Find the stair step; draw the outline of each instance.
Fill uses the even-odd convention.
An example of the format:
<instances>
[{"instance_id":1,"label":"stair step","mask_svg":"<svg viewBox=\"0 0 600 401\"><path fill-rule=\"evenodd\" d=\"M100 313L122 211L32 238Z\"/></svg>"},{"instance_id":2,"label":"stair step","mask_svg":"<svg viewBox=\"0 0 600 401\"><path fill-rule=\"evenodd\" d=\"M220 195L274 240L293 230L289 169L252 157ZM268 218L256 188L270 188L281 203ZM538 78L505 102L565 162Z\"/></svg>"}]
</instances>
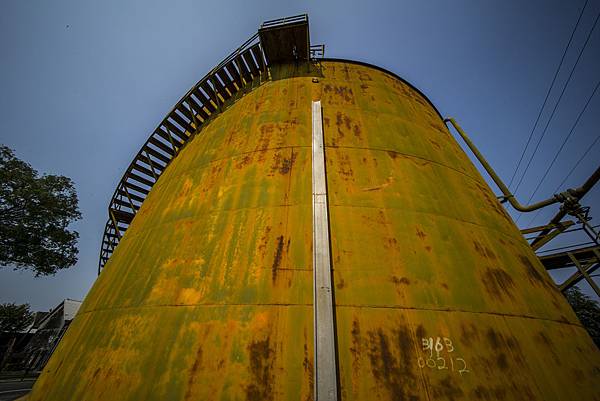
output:
<instances>
[{"instance_id":1,"label":"stair step","mask_svg":"<svg viewBox=\"0 0 600 401\"><path fill-rule=\"evenodd\" d=\"M228 92L220 81L217 75L213 75L210 80L210 84L214 87L216 91L223 99L223 101L226 101L230 96Z\"/></svg>"},{"instance_id":2,"label":"stair step","mask_svg":"<svg viewBox=\"0 0 600 401\"><path fill-rule=\"evenodd\" d=\"M227 65L226 63L225 68L229 74L233 79L233 81L237 86L239 90L242 86L242 82L241 77L238 71L237 67L234 63L234 61L230 61Z\"/></svg>"},{"instance_id":3,"label":"stair step","mask_svg":"<svg viewBox=\"0 0 600 401\"><path fill-rule=\"evenodd\" d=\"M187 131L192 132L193 130L192 126L191 126L190 122L187 121L175 111L173 111L169 116L169 118L173 119L174 121ZM191 116L190 119L191 121Z\"/></svg>"},{"instance_id":4,"label":"stair step","mask_svg":"<svg viewBox=\"0 0 600 401\"><path fill-rule=\"evenodd\" d=\"M146 195L149 193L149 190L139 186L133 183L126 181L122 184L124 185L128 188L130 189Z\"/></svg>"},{"instance_id":5,"label":"stair step","mask_svg":"<svg viewBox=\"0 0 600 401\"><path fill-rule=\"evenodd\" d=\"M130 192L129 191L125 192L124 190L120 189L116 192L118 192L118 194L126 197L128 196L134 201L141 203L146 199Z\"/></svg>"},{"instance_id":6,"label":"stair step","mask_svg":"<svg viewBox=\"0 0 600 401\"><path fill-rule=\"evenodd\" d=\"M254 45L250 48L250 49L258 66L259 71L263 71L264 69L264 62L262 54L262 51L259 44L258 43Z\"/></svg>"},{"instance_id":7,"label":"stair step","mask_svg":"<svg viewBox=\"0 0 600 401\"><path fill-rule=\"evenodd\" d=\"M139 175L135 173L131 172L130 171L127 175L129 179L135 180L136 181L142 184L146 185L151 188L153 187L154 181L150 180Z\"/></svg>"},{"instance_id":8,"label":"stair step","mask_svg":"<svg viewBox=\"0 0 600 401\"><path fill-rule=\"evenodd\" d=\"M132 208L137 211L139 208L139 206L134 204L130 204L128 200L122 200L118 198L114 198L112 201L112 203L120 205L131 209Z\"/></svg>"},{"instance_id":9,"label":"stair step","mask_svg":"<svg viewBox=\"0 0 600 401\"><path fill-rule=\"evenodd\" d=\"M196 113L204 120L208 119L210 111L210 108L206 105L210 102L203 93L198 89L197 89L192 92L196 99L190 97L190 104ZM204 108L205 106L208 110L208 113Z\"/></svg>"},{"instance_id":10,"label":"stair step","mask_svg":"<svg viewBox=\"0 0 600 401\"><path fill-rule=\"evenodd\" d=\"M172 134L176 136L180 141L181 139L181 145L186 142L188 137L185 133L184 131L183 131L169 120L165 120L163 123L164 127L168 128L171 133ZM178 147L180 146L179 144Z\"/></svg>"},{"instance_id":11,"label":"stair step","mask_svg":"<svg viewBox=\"0 0 600 401\"><path fill-rule=\"evenodd\" d=\"M219 70L216 74L225 85L224 85L227 90L228 90L230 94L234 94L237 91L234 85L232 80L228 75L224 68L224 67Z\"/></svg>"},{"instance_id":12,"label":"stair step","mask_svg":"<svg viewBox=\"0 0 600 401\"><path fill-rule=\"evenodd\" d=\"M235 63L239 70L240 70L241 76L245 82L247 84L251 82L252 81L252 77L250 71L247 66L245 62L241 56L238 56Z\"/></svg>"},{"instance_id":13,"label":"stair step","mask_svg":"<svg viewBox=\"0 0 600 401\"><path fill-rule=\"evenodd\" d=\"M153 136L149 138L148 142L171 156L171 158L175 155L175 151L170 147L169 147L163 143ZM158 130L154 132L163 132Z\"/></svg>"},{"instance_id":14,"label":"stair step","mask_svg":"<svg viewBox=\"0 0 600 401\"><path fill-rule=\"evenodd\" d=\"M130 223L133 220L134 214L120 210L114 209L110 209L116 220L120 222Z\"/></svg>"},{"instance_id":15,"label":"stair step","mask_svg":"<svg viewBox=\"0 0 600 401\"><path fill-rule=\"evenodd\" d=\"M151 155L165 164L165 166L169 164L170 160L171 159L152 148L148 146L144 146L143 150L149 155ZM156 165L155 168L157 167Z\"/></svg>"},{"instance_id":16,"label":"stair step","mask_svg":"<svg viewBox=\"0 0 600 401\"><path fill-rule=\"evenodd\" d=\"M213 89L208 83L207 80L200 85L201 89L205 92L208 97L207 101L204 105L208 108L211 113L215 113L216 109L213 103L218 104L216 97L216 95Z\"/></svg>"}]
</instances>

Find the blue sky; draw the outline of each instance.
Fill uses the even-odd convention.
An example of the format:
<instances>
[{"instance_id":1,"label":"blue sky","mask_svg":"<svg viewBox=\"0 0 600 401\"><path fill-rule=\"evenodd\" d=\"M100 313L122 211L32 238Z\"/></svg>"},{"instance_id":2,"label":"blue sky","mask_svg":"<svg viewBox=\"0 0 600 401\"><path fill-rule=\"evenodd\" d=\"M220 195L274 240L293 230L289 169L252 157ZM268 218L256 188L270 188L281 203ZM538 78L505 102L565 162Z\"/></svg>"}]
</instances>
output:
<instances>
[{"instance_id":1,"label":"blue sky","mask_svg":"<svg viewBox=\"0 0 600 401\"><path fill-rule=\"evenodd\" d=\"M76 182L83 218L78 224L80 255L78 265L53 277L33 279L31 273L0 269L0 302L30 303L35 310L49 309L65 298L83 299L96 277L98 254L109 199L127 165L155 126L186 91L213 66L255 32L262 20L309 12L312 43L326 43L326 56L361 60L387 68L421 89L445 116L455 117L506 181L513 172L584 1L568 1L250 1L81 1L3 0L0 16L0 122L0 142L16 150L16 154L41 172L66 175ZM594 32L517 195L526 202L600 77L600 25ZM598 92L534 199L548 197L599 132L593 121L600 113L600 96ZM540 123L543 127L600 8L600 0L590 0ZM565 185L578 186L599 164L600 146L598 142ZM595 206L596 220L600 219L600 187L595 188L584 200L584 204ZM532 224L541 224L555 213L555 209L542 211ZM532 218L524 215L518 223L527 224ZM537 129L534 144L542 131Z\"/></svg>"}]
</instances>

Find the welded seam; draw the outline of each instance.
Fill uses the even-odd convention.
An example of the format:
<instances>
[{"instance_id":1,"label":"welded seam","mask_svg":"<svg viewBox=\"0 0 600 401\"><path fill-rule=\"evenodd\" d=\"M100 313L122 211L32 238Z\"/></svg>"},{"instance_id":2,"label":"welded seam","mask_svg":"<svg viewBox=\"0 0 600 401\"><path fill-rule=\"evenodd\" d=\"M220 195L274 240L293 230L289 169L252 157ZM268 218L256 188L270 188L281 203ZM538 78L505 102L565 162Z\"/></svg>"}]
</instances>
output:
<instances>
[{"instance_id":1,"label":"welded seam","mask_svg":"<svg viewBox=\"0 0 600 401\"><path fill-rule=\"evenodd\" d=\"M220 212L228 212L246 210L296 206L306 205L306 203L286 203L286 204L263 206L254 206L235 208L210 209L203 213L195 214L194 219L200 216L205 216ZM510 234L492 227L446 215L429 212L422 212L411 210L410 213L421 214L427 214L441 217L469 224L497 232L511 239L522 239L522 236L518 234ZM400 210L401 208L386 207L384 208L376 206L358 205L330 204L330 207L366 208L384 210ZM166 224L170 224L177 221L193 218L189 217L183 217L170 220L162 221L161 223L144 228L142 232L133 234L134 237L141 234L147 230L152 230L160 227ZM347 147L332 147L335 148L346 148L366 150L373 150L387 152L389 150L373 148ZM439 163L432 161L431 162L462 174L476 182L477 180L457 170ZM269 148L268 150L292 149L299 146L286 146L287 147ZM426 161L431 161L416 156L406 155L407 156ZM261 151L253 151L241 154L257 153ZM405 154L394 151L396 153L405 155ZM132 231L128 229L126 233ZM223 160L230 158L218 159ZM213 162L209 162L208 165Z\"/></svg>"},{"instance_id":2,"label":"welded seam","mask_svg":"<svg viewBox=\"0 0 600 401\"><path fill-rule=\"evenodd\" d=\"M148 230L153 230L165 225L184 220L194 220L198 217L206 216L220 212L233 212L245 210L265 209L272 208L289 207L306 206L307 203L298 202L264 206L264 205L233 208L210 209L205 212L196 214L192 216L182 217L161 221L160 223L144 228L142 232L129 235L135 237ZM497 232L507 237L515 239L522 239L522 235L516 234L512 235L506 232L497 229L493 227L462 219L455 217L442 214L430 212L424 212L413 210L409 210L408 213L425 214L445 218L463 223L465 223ZM360 208L384 210L407 210L405 209L394 207L386 207L363 205L352 205L336 203L329 203L330 207ZM129 228L126 233L131 231Z\"/></svg>"},{"instance_id":3,"label":"welded seam","mask_svg":"<svg viewBox=\"0 0 600 401\"><path fill-rule=\"evenodd\" d=\"M206 169L213 164L218 162L225 161L237 158L243 156L271 151L283 150L297 148L302 148L309 149L311 146L301 145L290 145L288 146L272 147L268 148L256 149L248 151L237 153L233 155L227 156L220 158L212 159L204 163L199 164L178 174L174 173L174 175L169 179L171 179L185 175L194 175L192 174L185 174L189 172L194 172L200 169ZM157 186L158 180L152 187L152 189ZM159 178L163 176L162 172ZM165 169L163 172L167 171Z\"/></svg>"},{"instance_id":4,"label":"welded seam","mask_svg":"<svg viewBox=\"0 0 600 401\"><path fill-rule=\"evenodd\" d=\"M563 320L539 317L525 314L514 314L498 312L475 311L460 309L438 308L415 307L386 305L370 305L348 304L336 304L336 308L380 309L390 309L412 311L443 312L458 313L481 315L489 315L508 318L519 318L533 320L537 320L554 323L563 324L580 328L584 328L583 325ZM99 308L92 309L79 312L77 316L97 312L143 309L185 307L185 308L206 307L306 307L313 307L313 303L206 303L202 304L166 304L148 305L126 306Z\"/></svg>"},{"instance_id":5,"label":"welded seam","mask_svg":"<svg viewBox=\"0 0 600 401\"><path fill-rule=\"evenodd\" d=\"M235 212L247 210L267 209L274 208L283 208L308 206L308 203L293 203L289 204L285 204L262 206L254 206L235 208L210 209L206 212L195 214L193 216L179 217L172 219L168 219L157 224L151 225L142 229L139 233L130 234L129 238L133 238L143 234L144 233L149 230L154 230L166 225L181 221L189 220L194 221L198 220L198 217L203 217L225 212ZM128 232L130 232L131 224L127 230L123 235L119 243L124 239Z\"/></svg>"},{"instance_id":6,"label":"welded seam","mask_svg":"<svg viewBox=\"0 0 600 401\"><path fill-rule=\"evenodd\" d=\"M493 227L481 224L466 220L460 219L456 217L446 215L432 212L425 212L414 210L410 210L404 209L400 207L382 207L378 206L358 205L334 204L330 204L331 207L350 208L355 208L360 209L360 208L380 210L388 210L392 211L401 210L409 213L429 215L448 219L486 229L500 234L508 238L515 239L523 239L523 236L517 234L513 235Z\"/></svg>"},{"instance_id":7,"label":"welded seam","mask_svg":"<svg viewBox=\"0 0 600 401\"><path fill-rule=\"evenodd\" d=\"M169 308L175 308L179 307L188 308L205 307L209 308L234 307L309 307L313 307L313 303L205 303L203 304L166 304L148 305L126 306L98 308L78 312L77 316L81 315L99 312L127 310L146 309Z\"/></svg>"},{"instance_id":8,"label":"welded seam","mask_svg":"<svg viewBox=\"0 0 600 401\"><path fill-rule=\"evenodd\" d=\"M349 149L364 150L382 152L392 152L398 155L413 159L416 159L428 162L434 164L438 166L443 167L456 172L480 184L481 184L481 180L453 167L437 161L429 159L419 156L398 151L393 149L375 148L362 147L352 146L329 146L328 144L327 148L340 149Z\"/></svg>"},{"instance_id":9,"label":"welded seam","mask_svg":"<svg viewBox=\"0 0 600 401\"><path fill-rule=\"evenodd\" d=\"M523 314L515 314L498 312L482 311L474 311L461 309L439 308L416 307L392 305L346 304L336 304L336 308L348 308L371 309L394 309L398 310L444 312L450 312L474 314L481 314L512 318L520 318L545 321L569 325L583 328L582 325L564 320L547 318Z\"/></svg>"}]
</instances>

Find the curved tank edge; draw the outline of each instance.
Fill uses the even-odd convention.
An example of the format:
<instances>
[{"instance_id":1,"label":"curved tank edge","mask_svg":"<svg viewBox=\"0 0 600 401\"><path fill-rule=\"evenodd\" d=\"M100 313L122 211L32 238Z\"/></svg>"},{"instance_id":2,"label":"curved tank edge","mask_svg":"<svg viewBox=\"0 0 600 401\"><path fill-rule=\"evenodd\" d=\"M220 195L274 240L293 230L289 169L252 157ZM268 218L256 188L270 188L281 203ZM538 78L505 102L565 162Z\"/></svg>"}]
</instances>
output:
<instances>
[{"instance_id":1,"label":"curved tank edge","mask_svg":"<svg viewBox=\"0 0 600 401\"><path fill-rule=\"evenodd\" d=\"M375 69L385 73L407 85L416 92L427 101L429 105L433 108L443 122L444 118L437 107L434 104L420 89L395 73L387 69L377 65L358 60L347 59L339 58L330 58L324 57L321 61L330 62L342 62L355 64Z\"/></svg>"}]
</instances>

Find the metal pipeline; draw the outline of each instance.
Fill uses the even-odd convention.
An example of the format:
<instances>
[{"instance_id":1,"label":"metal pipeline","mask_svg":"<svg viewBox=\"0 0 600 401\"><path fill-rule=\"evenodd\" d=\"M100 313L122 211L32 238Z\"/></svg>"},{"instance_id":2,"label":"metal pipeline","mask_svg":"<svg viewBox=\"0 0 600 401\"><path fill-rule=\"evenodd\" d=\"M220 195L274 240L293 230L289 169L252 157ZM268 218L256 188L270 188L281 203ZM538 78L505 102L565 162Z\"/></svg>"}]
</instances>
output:
<instances>
[{"instance_id":1,"label":"metal pipeline","mask_svg":"<svg viewBox=\"0 0 600 401\"><path fill-rule=\"evenodd\" d=\"M531 205L523 206L510 191L486 160L462 129L453 118L447 118L443 121L446 123L450 122L462 138L472 152L498 187L507 201L517 210L523 212L530 212L552 204L560 202L559 198L555 196L540 202Z\"/></svg>"},{"instance_id":2,"label":"metal pipeline","mask_svg":"<svg viewBox=\"0 0 600 401\"><path fill-rule=\"evenodd\" d=\"M567 201L576 202L584 196L600 179L600 167L591 175L581 187L569 189L562 193L553 195L553 197L547 199L530 205L523 206L515 197L506 186L466 134L453 118L445 118L444 123L451 123L472 152L501 191L505 199L517 210L523 212L528 212L536 210L552 204ZM553 220L554 221L559 214L561 214L556 223L557 223L568 213L561 210Z\"/></svg>"},{"instance_id":3,"label":"metal pipeline","mask_svg":"<svg viewBox=\"0 0 600 401\"><path fill-rule=\"evenodd\" d=\"M592 189L595 184L600 180L600 166L595 171L586 181L581 187L569 190L566 190L573 196L578 199L581 199L588 191Z\"/></svg>"}]
</instances>

